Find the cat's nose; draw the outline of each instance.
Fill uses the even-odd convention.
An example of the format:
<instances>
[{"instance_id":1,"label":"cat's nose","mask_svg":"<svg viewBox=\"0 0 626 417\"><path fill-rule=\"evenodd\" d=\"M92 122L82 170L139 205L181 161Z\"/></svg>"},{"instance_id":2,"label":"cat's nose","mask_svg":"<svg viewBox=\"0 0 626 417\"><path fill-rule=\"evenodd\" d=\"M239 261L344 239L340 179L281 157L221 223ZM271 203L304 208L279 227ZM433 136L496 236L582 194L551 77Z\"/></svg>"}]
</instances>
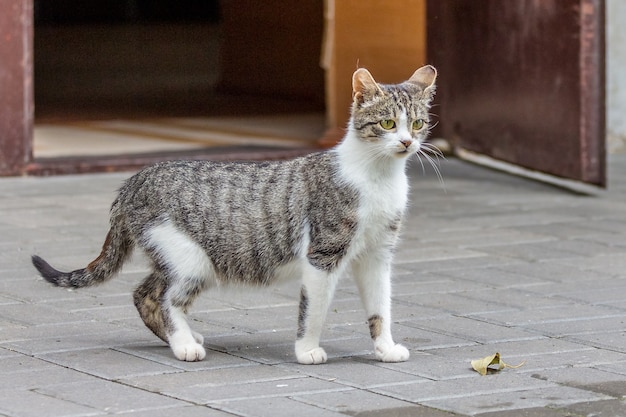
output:
<instances>
[{"instance_id":1,"label":"cat's nose","mask_svg":"<svg viewBox=\"0 0 626 417\"><path fill-rule=\"evenodd\" d=\"M401 138L400 143L406 147L404 148L406 148L410 147L413 141L410 139L402 139Z\"/></svg>"}]
</instances>

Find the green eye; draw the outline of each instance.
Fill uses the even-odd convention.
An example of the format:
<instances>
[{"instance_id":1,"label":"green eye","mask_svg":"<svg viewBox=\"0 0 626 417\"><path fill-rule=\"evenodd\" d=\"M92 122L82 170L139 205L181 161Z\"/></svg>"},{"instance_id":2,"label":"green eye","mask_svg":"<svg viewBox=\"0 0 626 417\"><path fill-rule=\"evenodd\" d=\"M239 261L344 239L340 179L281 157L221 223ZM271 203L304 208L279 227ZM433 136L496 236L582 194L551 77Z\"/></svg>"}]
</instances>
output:
<instances>
[{"instance_id":1,"label":"green eye","mask_svg":"<svg viewBox=\"0 0 626 417\"><path fill-rule=\"evenodd\" d=\"M383 120L379 122L379 124L383 129L388 130L395 128L396 124L394 120L388 119L387 120Z\"/></svg>"},{"instance_id":2,"label":"green eye","mask_svg":"<svg viewBox=\"0 0 626 417\"><path fill-rule=\"evenodd\" d=\"M419 130L423 128L424 124L424 120L420 119L413 121L412 128L414 130Z\"/></svg>"}]
</instances>

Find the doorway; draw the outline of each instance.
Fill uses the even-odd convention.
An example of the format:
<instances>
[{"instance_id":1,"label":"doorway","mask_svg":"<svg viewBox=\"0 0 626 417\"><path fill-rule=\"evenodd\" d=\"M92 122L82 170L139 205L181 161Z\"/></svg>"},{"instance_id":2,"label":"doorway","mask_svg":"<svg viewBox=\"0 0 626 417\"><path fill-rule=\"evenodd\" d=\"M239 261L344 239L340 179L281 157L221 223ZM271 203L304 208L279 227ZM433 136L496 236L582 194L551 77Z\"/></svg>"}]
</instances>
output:
<instances>
[{"instance_id":1,"label":"doorway","mask_svg":"<svg viewBox=\"0 0 626 417\"><path fill-rule=\"evenodd\" d=\"M325 131L324 73L319 64L323 27L323 0L309 0L298 3L296 7L284 0L222 2L218 0L130 0L120 1L36 0L34 4L35 28L34 32L35 118L33 155L35 159L94 157L98 158L170 152L267 149L311 148Z\"/></svg>"}]
</instances>

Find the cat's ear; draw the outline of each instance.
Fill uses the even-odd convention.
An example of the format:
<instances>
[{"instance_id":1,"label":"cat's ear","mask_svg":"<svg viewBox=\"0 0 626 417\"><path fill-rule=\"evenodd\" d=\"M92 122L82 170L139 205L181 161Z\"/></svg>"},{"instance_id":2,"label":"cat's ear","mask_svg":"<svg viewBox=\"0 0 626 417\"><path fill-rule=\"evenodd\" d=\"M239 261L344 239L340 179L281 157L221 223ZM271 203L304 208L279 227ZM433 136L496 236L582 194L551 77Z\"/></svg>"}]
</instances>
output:
<instances>
[{"instance_id":1,"label":"cat's ear","mask_svg":"<svg viewBox=\"0 0 626 417\"><path fill-rule=\"evenodd\" d=\"M382 91L368 70L364 68L359 68L354 73L352 78L353 98L356 103L361 104L365 101L371 98L378 93L382 94Z\"/></svg>"},{"instance_id":2,"label":"cat's ear","mask_svg":"<svg viewBox=\"0 0 626 417\"><path fill-rule=\"evenodd\" d=\"M426 96L430 96L431 99L434 94L435 90L435 83L437 75L437 71L434 67L430 65L426 65L416 70L407 82L420 86L423 90Z\"/></svg>"}]
</instances>

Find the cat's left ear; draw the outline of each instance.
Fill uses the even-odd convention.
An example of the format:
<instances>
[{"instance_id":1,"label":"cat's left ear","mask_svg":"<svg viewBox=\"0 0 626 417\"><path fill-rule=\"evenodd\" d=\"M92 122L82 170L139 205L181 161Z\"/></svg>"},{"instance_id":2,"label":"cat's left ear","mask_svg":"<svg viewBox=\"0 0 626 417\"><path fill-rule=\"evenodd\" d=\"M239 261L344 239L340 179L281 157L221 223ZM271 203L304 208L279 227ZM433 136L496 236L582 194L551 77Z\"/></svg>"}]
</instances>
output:
<instances>
[{"instance_id":1,"label":"cat's left ear","mask_svg":"<svg viewBox=\"0 0 626 417\"><path fill-rule=\"evenodd\" d=\"M417 85L423 89L425 96L431 98L434 96L435 88L435 83L437 75L437 71L434 67L430 65L426 65L416 70L407 82Z\"/></svg>"},{"instance_id":2,"label":"cat's left ear","mask_svg":"<svg viewBox=\"0 0 626 417\"><path fill-rule=\"evenodd\" d=\"M364 68L359 68L354 73L352 79L353 95L354 103L361 104L365 101L371 99L375 95L379 93L382 94L382 91L368 70Z\"/></svg>"}]
</instances>

